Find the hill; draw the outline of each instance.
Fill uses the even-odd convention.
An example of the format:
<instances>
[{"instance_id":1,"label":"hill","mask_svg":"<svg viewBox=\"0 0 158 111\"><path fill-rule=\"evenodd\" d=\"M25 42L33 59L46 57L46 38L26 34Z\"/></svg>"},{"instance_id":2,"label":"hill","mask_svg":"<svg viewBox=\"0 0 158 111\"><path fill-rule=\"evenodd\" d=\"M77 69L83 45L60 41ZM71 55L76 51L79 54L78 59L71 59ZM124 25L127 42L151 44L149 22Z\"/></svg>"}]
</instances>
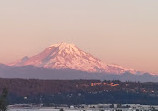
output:
<instances>
[{"instance_id":1,"label":"hill","mask_svg":"<svg viewBox=\"0 0 158 111\"><path fill-rule=\"evenodd\" d=\"M8 99L10 104L21 103L33 103L37 104L42 103L46 105L57 104L89 104L108 103L119 103L138 104L158 104L158 83L151 83L129 82L123 82L115 80L116 81L111 81L89 80L47 80L25 79L0 79L0 90L1 92L4 87L8 88L9 94L9 95Z\"/></svg>"},{"instance_id":2,"label":"hill","mask_svg":"<svg viewBox=\"0 0 158 111\"><path fill-rule=\"evenodd\" d=\"M19 67L11 66L2 65L1 63L0 68L0 77L3 78L13 78L30 79L35 79L52 80L66 80L90 79L107 80L116 80L127 81L131 81L136 82L134 81L147 82L158 82L158 76L154 75L151 75L147 73L140 75L130 74L132 73L127 72L120 75L106 73L88 72L78 70L66 69L51 69L39 67L29 66L23 66Z\"/></svg>"}]
</instances>

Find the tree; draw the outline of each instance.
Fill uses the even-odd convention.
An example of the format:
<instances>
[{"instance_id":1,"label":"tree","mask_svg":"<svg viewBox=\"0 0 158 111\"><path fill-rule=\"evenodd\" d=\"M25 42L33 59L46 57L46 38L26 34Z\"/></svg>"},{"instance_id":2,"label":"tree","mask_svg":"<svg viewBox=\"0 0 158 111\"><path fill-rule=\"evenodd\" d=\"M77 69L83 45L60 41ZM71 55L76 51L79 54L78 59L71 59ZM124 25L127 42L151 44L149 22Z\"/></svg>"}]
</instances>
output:
<instances>
[{"instance_id":1,"label":"tree","mask_svg":"<svg viewBox=\"0 0 158 111\"><path fill-rule=\"evenodd\" d=\"M64 109L62 108L58 111L64 111Z\"/></svg>"},{"instance_id":2,"label":"tree","mask_svg":"<svg viewBox=\"0 0 158 111\"><path fill-rule=\"evenodd\" d=\"M7 109L7 98L8 92L6 88L4 88L0 97L0 111L6 111Z\"/></svg>"},{"instance_id":3,"label":"tree","mask_svg":"<svg viewBox=\"0 0 158 111\"><path fill-rule=\"evenodd\" d=\"M114 104L112 104L111 103L110 108L114 108Z\"/></svg>"}]
</instances>

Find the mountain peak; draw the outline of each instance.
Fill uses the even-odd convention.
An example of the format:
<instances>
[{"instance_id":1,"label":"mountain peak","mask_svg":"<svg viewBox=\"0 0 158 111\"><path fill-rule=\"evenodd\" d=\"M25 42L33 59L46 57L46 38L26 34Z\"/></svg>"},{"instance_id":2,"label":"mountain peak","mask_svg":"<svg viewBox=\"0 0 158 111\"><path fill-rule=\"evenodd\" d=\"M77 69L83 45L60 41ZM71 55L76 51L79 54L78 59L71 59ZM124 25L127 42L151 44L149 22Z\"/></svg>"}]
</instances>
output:
<instances>
[{"instance_id":1,"label":"mountain peak","mask_svg":"<svg viewBox=\"0 0 158 111\"><path fill-rule=\"evenodd\" d=\"M85 52L80 49L73 44L66 43L64 42L60 42L62 43L55 44L50 46L40 53L36 55L29 58L27 57L18 61L11 65L14 66L21 66L32 65L32 66L48 68L55 69L72 69L84 71L91 72L103 72L117 74L121 74L126 72L130 72L135 73L135 70L124 68L120 66L112 65L108 65L104 63L98 59L92 56L92 55Z\"/></svg>"},{"instance_id":2,"label":"mountain peak","mask_svg":"<svg viewBox=\"0 0 158 111\"><path fill-rule=\"evenodd\" d=\"M69 47L75 47L75 44L63 42L60 43L51 45L49 48L54 47L64 47L62 48Z\"/></svg>"},{"instance_id":3,"label":"mountain peak","mask_svg":"<svg viewBox=\"0 0 158 111\"><path fill-rule=\"evenodd\" d=\"M81 50L73 44L69 44L69 43L62 42L62 43L52 45L48 48L46 49L52 50L56 50L56 54L57 53L61 55L61 53L64 57L65 54L69 54L69 57L71 53L71 55L74 54L78 54L79 55Z\"/></svg>"}]
</instances>

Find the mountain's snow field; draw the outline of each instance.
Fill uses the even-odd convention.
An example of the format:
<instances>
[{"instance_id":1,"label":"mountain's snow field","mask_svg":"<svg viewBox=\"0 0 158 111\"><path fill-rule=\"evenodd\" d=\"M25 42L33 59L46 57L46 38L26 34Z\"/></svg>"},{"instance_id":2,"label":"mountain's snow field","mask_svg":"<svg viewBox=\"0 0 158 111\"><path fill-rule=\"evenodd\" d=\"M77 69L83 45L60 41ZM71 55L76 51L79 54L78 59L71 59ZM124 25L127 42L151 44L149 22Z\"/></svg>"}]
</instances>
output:
<instances>
[{"instance_id":1,"label":"mountain's snow field","mask_svg":"<svg viewBox=\"0 0 158 111\"><path fill-rule=\"evenodd\" d=\"M120 74L127 72L131 72L129 73L134 74L140 73L140 72L133 69L124 68L124 67L118 65L108 64L105 63L88 53L83 51L84 50L79 49L76 45L72 44L64 43L58 43L60 44L55 44L50 46L40 53L34 56L30 57L25 57L20 60L16 61L7 65L12 66L25 66L30 65L38 67L48 68L53 69L72 69L89 72L96 72Z\"/></svg>"}]
</instances>

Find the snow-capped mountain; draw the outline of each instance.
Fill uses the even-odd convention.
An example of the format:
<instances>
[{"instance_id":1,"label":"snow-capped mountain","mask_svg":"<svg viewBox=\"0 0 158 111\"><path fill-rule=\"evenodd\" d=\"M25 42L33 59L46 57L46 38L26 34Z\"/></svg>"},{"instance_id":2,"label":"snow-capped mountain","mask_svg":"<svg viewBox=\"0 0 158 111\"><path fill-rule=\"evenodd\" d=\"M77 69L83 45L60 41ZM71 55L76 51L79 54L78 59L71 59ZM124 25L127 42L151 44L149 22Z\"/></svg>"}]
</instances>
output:
<instances>
[{"instance_id":1,"label":"snow-capped mountain","mask_svg":"<svg viewBox=\"0 0 158 111\"><path fill-rule=\"evenodd\" d=\"M138 72L132 69L128 69L117 65L109 65L104 63L100 60L94 57L90 54L83 51L77 47L73 44L61 43L57 44L55 44L50 46L40 53L36 55L29 58L30 57L25 57L18 61L8 65L13 66L23 66L32 65L32 66L48 68L55 69L72 69L84 71L91 72L103 72L117 74L121 74L127 72L134 74L138 73Z\"/></svg>"}]
</instances>

